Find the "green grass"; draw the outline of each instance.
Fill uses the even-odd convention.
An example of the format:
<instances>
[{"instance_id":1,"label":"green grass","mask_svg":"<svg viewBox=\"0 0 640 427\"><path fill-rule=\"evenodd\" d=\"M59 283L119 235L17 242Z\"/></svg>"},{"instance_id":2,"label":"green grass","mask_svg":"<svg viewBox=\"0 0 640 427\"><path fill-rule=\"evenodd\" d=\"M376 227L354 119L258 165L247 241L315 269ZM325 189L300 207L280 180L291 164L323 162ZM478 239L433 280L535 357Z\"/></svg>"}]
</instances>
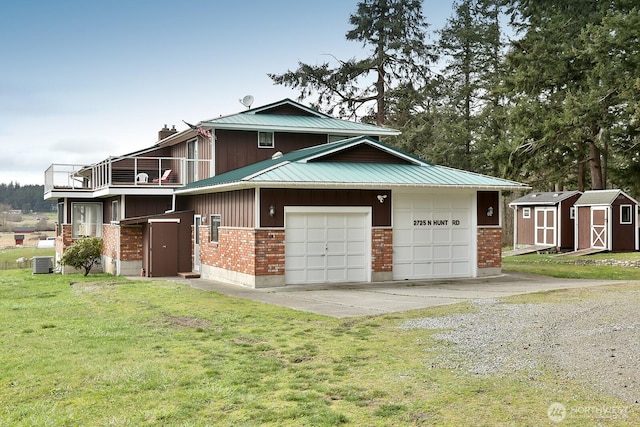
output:
<instances>
[{"instance_id":1,"label":"green grass","mask_svg":"<svg viewBox=\"0 0 640 427\"><path fill-rule=\"evenodd\" d=\"M640 261L640 252L632 252L630 253L602 253L577 257L569 256L558 256L550 254L533 254L504 257L502 261L502 270L539 274L562 278L575 278L603 280L640 280L640 268L634 267L623 267L616 265L597 265L592 263L596 260L609 260L622 262L627 261Z\"/></svg>"},{"instance_id":2,"label":"green grass","mask_svg":"<svg viewBox=\"0 0 640 427\"><path fill-rule=\"evenodd\" d=\"M160 281L132 281L105 275L33 275L27 270L0 273L0 426L262 426L306 426L525 425L551 425L546 412L552 401L575 406L606 407L625 405L550 371L531 378L517 371L502 377L478 377L461 370L439 368L435 362L445 350L430 337L433 331L398 329L406 319L469 312L474 306L463 304L384 316L335 319L196 290L182 284ZM634 413L617 425L636 425L639 420ZM568 419L562 425L585 425L585 418ZM599 420L587 419L587 425Z\"/></svg>"}]
</instances>

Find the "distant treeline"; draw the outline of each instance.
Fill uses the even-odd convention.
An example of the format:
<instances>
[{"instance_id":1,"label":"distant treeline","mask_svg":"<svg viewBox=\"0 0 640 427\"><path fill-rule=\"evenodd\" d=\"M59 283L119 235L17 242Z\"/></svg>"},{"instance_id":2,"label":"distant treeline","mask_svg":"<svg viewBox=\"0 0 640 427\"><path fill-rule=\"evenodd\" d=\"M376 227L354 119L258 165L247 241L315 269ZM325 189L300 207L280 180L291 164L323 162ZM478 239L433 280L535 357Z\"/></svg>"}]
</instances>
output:
<instances>
[{"instance_id":1,"label":"distant treeline","mask_svg":"<svg viewBox=\"0 0 640 427\"><path fill-rule=\"evenodd\" d=\"M20 184L12 182L8 184L0 183L0 203L1 211L8 209L16 210L20 210L24 213L35 212L49 212L55 209L55 203L43 200L44 190L44 185L29 185L21 186Z\"/></svg>"}]
</instances>

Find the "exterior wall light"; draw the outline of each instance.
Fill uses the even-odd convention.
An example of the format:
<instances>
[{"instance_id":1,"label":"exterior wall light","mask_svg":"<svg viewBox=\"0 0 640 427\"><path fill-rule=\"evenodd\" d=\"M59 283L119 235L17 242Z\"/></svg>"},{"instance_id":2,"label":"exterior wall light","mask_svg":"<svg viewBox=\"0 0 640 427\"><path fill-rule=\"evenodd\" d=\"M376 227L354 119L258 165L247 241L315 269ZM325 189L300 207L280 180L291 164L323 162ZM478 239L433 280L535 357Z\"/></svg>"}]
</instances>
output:
<instances>
[{"instance_id":1,"label":"exterior wall light","mask_svg":"<svg viewBox=\"0 0 640 427\"><path fill-rule=\"evenodd\" d=\"M494 211L493 207L490 206L487 211L487 215L488 217L492 217L494 213Z\"/></svg>"},{"instance_id":2,"label":"exterior wall light","mask_svg":"<svg viewBox=\"0 0 640 427\"><path fill-rule=\"evenodd\" d=\"M384 203L384 202L387 197L386 193L385 195L379 194L381 195L377 195L377 199L378 199L380 203Z\"/></svg>"},{"instance_id":3,"label":"exterior wall light","mask_svg":"<svg viewBox=\"0 0 640 427\"><path fill-rule=\"evenodd\" d=\"M274 205L270 205L269 207L269 211L268 212L270 217L274 217L276 212L275 210L275 206Z\"/></svg>"}]
</instances>

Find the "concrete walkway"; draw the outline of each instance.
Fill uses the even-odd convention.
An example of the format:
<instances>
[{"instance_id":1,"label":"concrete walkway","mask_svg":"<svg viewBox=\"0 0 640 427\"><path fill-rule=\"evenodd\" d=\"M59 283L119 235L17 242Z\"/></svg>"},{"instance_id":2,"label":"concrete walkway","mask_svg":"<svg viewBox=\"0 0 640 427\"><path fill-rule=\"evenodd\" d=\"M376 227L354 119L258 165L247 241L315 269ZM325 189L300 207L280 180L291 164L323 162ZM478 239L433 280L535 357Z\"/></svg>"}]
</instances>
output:
<instances>
[{"instance_id":1,"label":"concrete walkway","mask_svg":"<svg viewBox=\"0 0 640 427\"><path fill-rule=\"evenodd\" d=\"M607 280L560 279L528 274L514 273L506 273L499 276L477 279L417 281L318 285L290 285L283 287L253 289L202 279L174 279L198 289L217 292L227 295L339 318L354 316L375 315L412 310L461 302L469 300L499 298L513 295L560 289L588 287L619 283L624 281Z\"/></svg>"}]
</instances>

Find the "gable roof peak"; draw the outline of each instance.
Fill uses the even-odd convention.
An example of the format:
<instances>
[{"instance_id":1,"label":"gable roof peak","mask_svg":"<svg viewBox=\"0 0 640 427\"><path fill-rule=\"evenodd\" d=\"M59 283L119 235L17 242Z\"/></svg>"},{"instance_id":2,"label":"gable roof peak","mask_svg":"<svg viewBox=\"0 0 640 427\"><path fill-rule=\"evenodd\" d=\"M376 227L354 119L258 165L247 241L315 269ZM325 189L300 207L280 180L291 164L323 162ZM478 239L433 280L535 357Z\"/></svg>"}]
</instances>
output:
<instances>
[{"instance_id":1,"label":"gable roof peak","mask_svg":"<svg viewBox=\"0 0 640 427\"><path fill-rule=\"evenodd\" d=\"M334 118L327 114L314 109L292 100L289 98L283 98L285 99L268 104L258 107L248 109L239 113L240 114L252 114L261 113L283 106L287 105L300 110L308 114L319 117L324 118Z\"/></svg>"}]
</instances>

